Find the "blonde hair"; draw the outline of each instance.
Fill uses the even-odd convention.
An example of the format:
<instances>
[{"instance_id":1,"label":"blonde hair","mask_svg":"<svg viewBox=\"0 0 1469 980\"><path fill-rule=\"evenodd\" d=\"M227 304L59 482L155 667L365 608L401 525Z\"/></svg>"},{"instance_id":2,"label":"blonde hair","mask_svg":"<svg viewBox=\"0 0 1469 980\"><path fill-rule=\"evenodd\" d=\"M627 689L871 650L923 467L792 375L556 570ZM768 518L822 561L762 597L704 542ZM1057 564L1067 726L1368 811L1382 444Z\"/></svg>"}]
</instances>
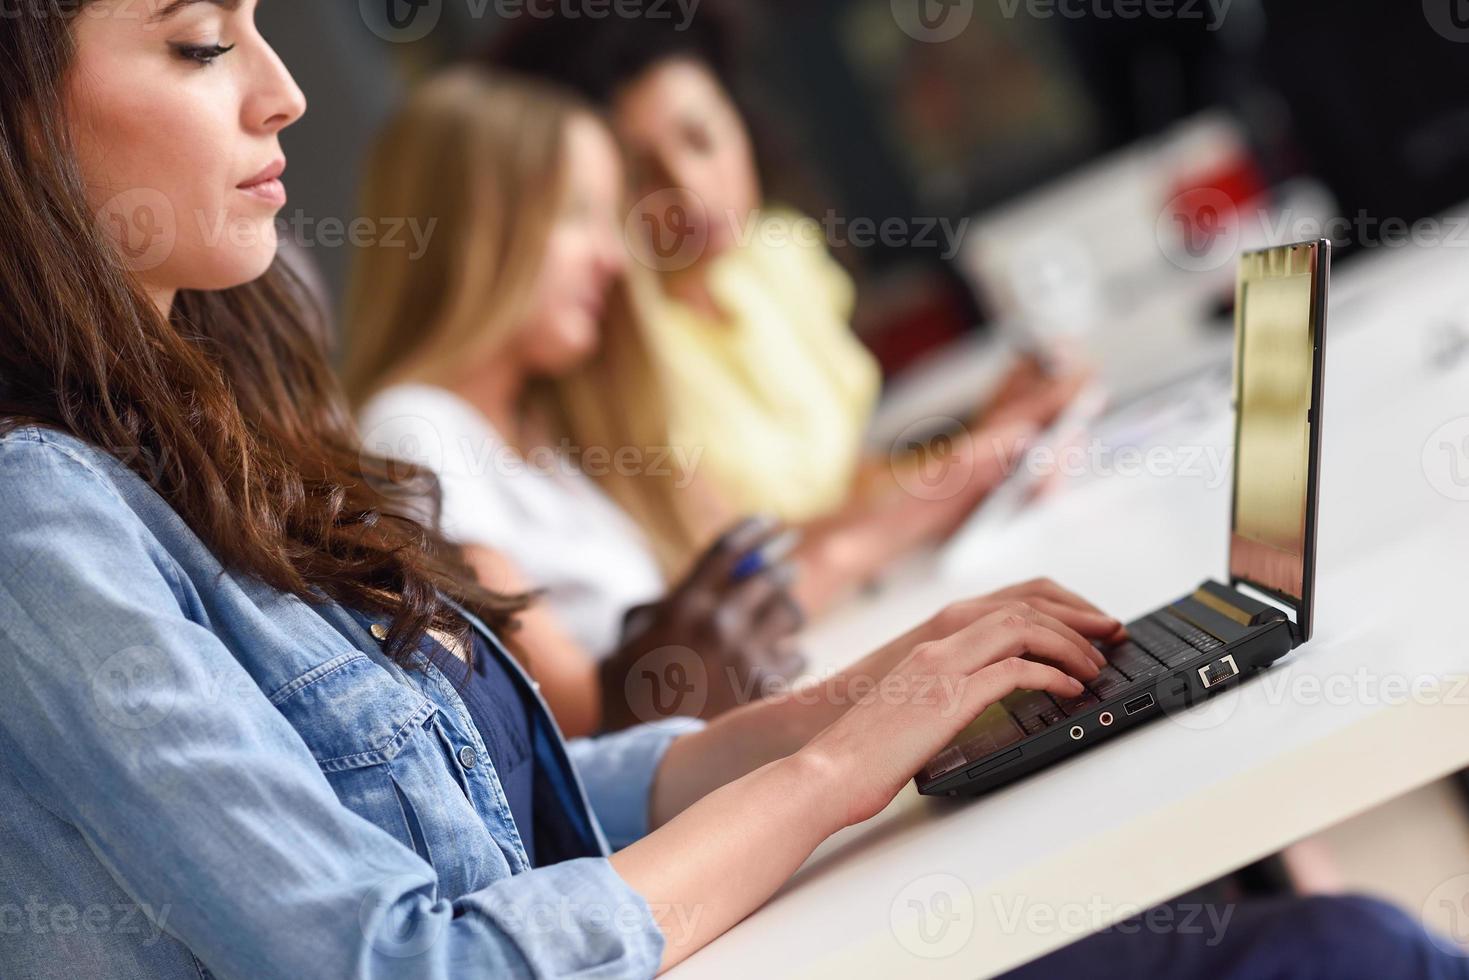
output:
<instances>
[{"instance_id":1,"label":"blonde hair","mask_svg":"<svg viewBox=\"0 0 1469 980\"><path fill-rule=\"evenodd\" d=\"M480 364L510 343L531 316L535 286L565 189L564 142L569 122L580 116L599 118L593 109L553 86L467 67L452 69L422 85L384 131L367 163L360 212L369 219L435 221L424 254L378 245L356 250L346 306L347 351L344 373L350 399L358 408L383 387L408 382L444 385L467 366ZM672 445L663 385L644 340L639 310L656 287L640 277L635 264L610 296L597 354L565 377L536 380L526 398L540 407L572 447L615 454L619 447L636 447L646 452ZM600 466L597 483L645 529L665 570L676 572L702 543L702 526L671 462L665 472L631 474Z\"/></svg>"}]
</instances>

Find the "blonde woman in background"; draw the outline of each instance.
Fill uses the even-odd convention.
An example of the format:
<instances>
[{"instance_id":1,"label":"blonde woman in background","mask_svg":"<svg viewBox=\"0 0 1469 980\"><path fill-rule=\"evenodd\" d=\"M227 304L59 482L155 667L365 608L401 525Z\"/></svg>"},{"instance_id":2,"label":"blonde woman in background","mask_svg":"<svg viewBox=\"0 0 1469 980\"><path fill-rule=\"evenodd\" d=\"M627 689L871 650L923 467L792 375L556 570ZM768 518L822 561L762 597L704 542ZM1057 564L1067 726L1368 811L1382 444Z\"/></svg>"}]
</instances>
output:
<instances>
[{"instance_id":1,"label":"blonde woman in background","mask_svg":"<svg viewBox=\"0 0 1469 980\"><path fill-rule=\"evenodd\" d=\"M622 197L621 169L612 136L593 113L551 88L461 69L420 87L384 133L367 167L362 210L371 217L411 216L436 228L424 255L380 245L359 250L348 300L346 378L367 449L431 468L440 480L437 520L485 583L512 590L541 589L546 600L529 610L515 639L564 729L573 736L679 713L712 716L797 673L803 664L789 638L802 620L787 591L789 567L737 568L776 528L746 520L715 543L671 591L660 558L694 552L697 538L683 509L695 497L678 491L691 476L687 462L671 455L656 383L629 326L602 331L602 320L625 325L632 299L616 212ZM634 403L597 398L612 376L633 380L641 395Z\"/></svg>"},{"instance_id":2,"label":"blonde woman in background","mask_svg":"<svg viewBox=\"0 0 1469 980\"><path fill-rule=\"evenodd\" d=\"M434 230L424 255L381 245L359 250L348 301L346 378L368 449L433 469L441 480L440 523L446 535L463 546L484 583L500 589L544 589L546 603L527 617L522 646L537 650L536 674L569 731L582 732L670 714L714 715L796 674L802 662L789 637L807 613L820 610L885 564L958 521L994 482L1027 426L997 431L994 441L961 441L952 491L923 498L894 493L838 516L808 523L790 562L763 567L760 548L778 528L772 521L746 521L709 546L710 540L746 513L730 508L702 471L713 445L683 446L671 438L667 388L681 389L651 357L646 343L648 271L627 260L624 243L625 183L617 146L602 120L572 97L542 84L461 67L423 85L384 133L367 167L362 213L384 222L409 217ZM681 583L660 600L670 579Z\"/></svg>"},{"instance_id":3,"label":"blonde woman in background","mask_svg":"<svg viewBox=\"0 0 1469 980\"><path fill-rule=\"evenodd\" d=\"M675 443L704 451L703 471L717 496L735 511L768 513L806 528L797 593L808 612L817 612L912 550L947 538L1002 476L1021 439L1055 418L1082 385L1082 375L1048 379L1027 362L1012 372L963 439L947 468L960 477L931 485L902 454L867 456L863 444L881 387L877 362L850 329L855 297L854 285L801 215L766 202L749 130L724 81L730 71L726 24L710 4L686 23L654 18L611 18L604 22L550 13L509 31L486 56L493 65L571 87L607 110L627 154L637 206L628 222L634 252L657 276L656 302L648 307L644 335L668 382ZM624 377L619 390L636 391Z\"/></svg>"},{"instance_id":4,"label":"blonde woman in background","mask_svg":"<svg viewBox=\"0 0 1469 980\"><path fill-rule=\"evenodd\" d=\"M893 487L836 516L807 523L791 561L763 568L759 548L780 527L768 521L740 523L722 539L717 534L751 512L728 506L716 481L701 478L714 445L686 445L673 438L665 391L683 389L646 346L649 271L626 259L626 185L614 137L598 116L568 95L538 82L461 68L429 81L389 125L367 167L362 213L381 222L409 217L435 229L423 256L383 245L358 251L347 309L347 382L369 450L424 465L441 479L441 526L462 546L485 583L499 589L545 589L545 606L529 615L520 646L536 652L536 673L571 733L678 713L711 717L792 676L802 663L789 637L802 620L900 556L954 525L1000 477L1028 423L995 430L995 438L960 441L947 492L914 498ZM781 466L774 458L754 458L750 466ZM668 579L681 584L661 600Z\"/></svg>"}]
</instances>

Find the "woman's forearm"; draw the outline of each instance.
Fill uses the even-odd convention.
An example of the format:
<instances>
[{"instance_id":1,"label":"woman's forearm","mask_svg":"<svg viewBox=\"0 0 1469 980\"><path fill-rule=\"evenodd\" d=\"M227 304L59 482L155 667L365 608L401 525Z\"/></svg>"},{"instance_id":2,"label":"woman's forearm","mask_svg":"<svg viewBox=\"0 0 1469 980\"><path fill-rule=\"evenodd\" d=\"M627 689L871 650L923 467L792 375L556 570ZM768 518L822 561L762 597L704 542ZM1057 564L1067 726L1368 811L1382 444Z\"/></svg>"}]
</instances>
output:
<instances>
[{"instance_id":1,"label":"woman's forearm","mask_svg":"<svg viewBox=\"0 0 1469 980\"><path fill-rule=\"evenodd\" d=\"M1063 619L1086 635L1116 642L1123 636L1121 624L1048 581L1033 581L991 595L951 603L911 630L896 637L838 673L809 679L784 692L763 692L765 697L719 716L700 731L678 738L665 754L650 799L650 826L658 827L715 790L778 759L792 755L863 700L881 692L883 682L908 653L917 646L951 634L969 622L1014 600L1028 601Z\"/></svg>"},{"instance_id":2,"label":"woman's forearm","mask_svg":"<svg viewBox=\"0 0 1469 980\"><path fill-rule=\"evenodd\" d=\"M840 784L834 769L803 753L771 762L710 793L655 832L611 857L612 865L621 877L650 903L667 942L661 966L668 969L708 943L763 904L824 839L844 826L844 811L834 793Z\"/></svg>"},{"instance_id":3,"label":"woman's forearm","mask_svg":"<svg viewBox=\"0 0 1469 980\"><path fill-rule=\"evenodd\" d=\"M965 612L958 608L948 619L939 616L896 638L840 672L830 676L811 679L787 691L779 692L721 715L702 730L679 738L665 754L652 792L650 826L659 827L703 797L725 785L772 762L794 754L862 698L875 690L911 647L935 636Z\"/></svg>"},{"instance_id":4,"label":"woman's forearm","mask_svg":"<svg viewBox=\"0 0 1469 980\"><path fill-rule=\"evenodd\" d=\"M1084 690L1082 679L1093 679L1105 661L1089 640L1118 638L1123 626L1054 583L1040 579L986 596L955 603L839 674L781 696L739 708L669 746L654 781L651 822L655 832L613 858L614 868L642 895L661 910L660 924L669 942L663 965L670 966L714 938L764 901L828 834L878 813L916 771L985 708L1018 689L1043 690L1069 698ZM943 699L917 695L923 692L945 691ZM884 686L888 677L898 681L890 693Z\"/></svg>"},{"instance_id":5,"label":"woman's forearm","mask_svg":"<svg viewBox=\"0 0 1469 980\"><path fill-rule=\"evenodd\" d=\"M650 799L650 827L662 827L704 797L770 763L793 754L826 725L824 713L789 697L746 704L711 721L705 729L679 738L668 749L659 768Z\"/></svg>"}]
</instances>

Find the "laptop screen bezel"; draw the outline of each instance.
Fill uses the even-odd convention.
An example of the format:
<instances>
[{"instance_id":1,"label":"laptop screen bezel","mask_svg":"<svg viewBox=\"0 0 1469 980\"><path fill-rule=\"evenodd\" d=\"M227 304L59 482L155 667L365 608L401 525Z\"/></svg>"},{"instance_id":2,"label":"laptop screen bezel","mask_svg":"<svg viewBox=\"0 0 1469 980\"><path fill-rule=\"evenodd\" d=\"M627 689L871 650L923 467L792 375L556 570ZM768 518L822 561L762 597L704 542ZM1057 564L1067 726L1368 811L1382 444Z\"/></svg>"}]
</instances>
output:
<instances>
[{"instance_id":1,"label":"laptop screen bezel","mask_svg":"<svg viewBox=\"0 0 1469 980\"><path fill-rule=\"evenodd\" d=\"M1230 582L1235 586L1243 584L1281 603L1296 613L1295 632L1297 644L1309 639L1313 631L1322 407L1324 388L1324 355L1330 269L1331 242L1322 239L1271 248L1243 254L1237 279L1235 357L1233 396L1235 412L1234 464L1230 511ZM1244 365L1243 354L1246 286L1260 277L1248 275L1246 270L1253 265L1246 258L1279 254L1283 261L1288 253L1303 249L1315 250L1310 259L1311 279L1310 313L1312 336L1312 386L1308 419L1308 460L1301 596L1296 598L1248 577L1236 574L1233 551L1236 540L1242 393Z\"/></svg>"}]
</instances>

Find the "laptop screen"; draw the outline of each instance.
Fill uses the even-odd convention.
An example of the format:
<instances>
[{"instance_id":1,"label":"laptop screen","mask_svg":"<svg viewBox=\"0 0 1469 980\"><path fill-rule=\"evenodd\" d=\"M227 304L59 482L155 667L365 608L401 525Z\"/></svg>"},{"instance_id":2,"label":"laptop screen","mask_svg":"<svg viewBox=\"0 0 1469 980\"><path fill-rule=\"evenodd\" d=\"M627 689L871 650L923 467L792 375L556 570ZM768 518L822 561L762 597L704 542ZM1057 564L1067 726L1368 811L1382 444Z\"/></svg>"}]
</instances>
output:
<instances>
[{"instance_id":1,"label":"laptop screen","mask_svg":"<svg viewBox=\"0 0 1469 980\"><path fill-rule=\"evenodd\" d=\"M1294 604L1299 612L1309 597L1314 510L1312 409L1318 398L1318 352L1324 295L1325 254L1323 244L1304 244L1247 254L1241 258L1237 317L1235 393L1238 410L1230 568L1231 576Z\"/></svg>"}]
</instances>

